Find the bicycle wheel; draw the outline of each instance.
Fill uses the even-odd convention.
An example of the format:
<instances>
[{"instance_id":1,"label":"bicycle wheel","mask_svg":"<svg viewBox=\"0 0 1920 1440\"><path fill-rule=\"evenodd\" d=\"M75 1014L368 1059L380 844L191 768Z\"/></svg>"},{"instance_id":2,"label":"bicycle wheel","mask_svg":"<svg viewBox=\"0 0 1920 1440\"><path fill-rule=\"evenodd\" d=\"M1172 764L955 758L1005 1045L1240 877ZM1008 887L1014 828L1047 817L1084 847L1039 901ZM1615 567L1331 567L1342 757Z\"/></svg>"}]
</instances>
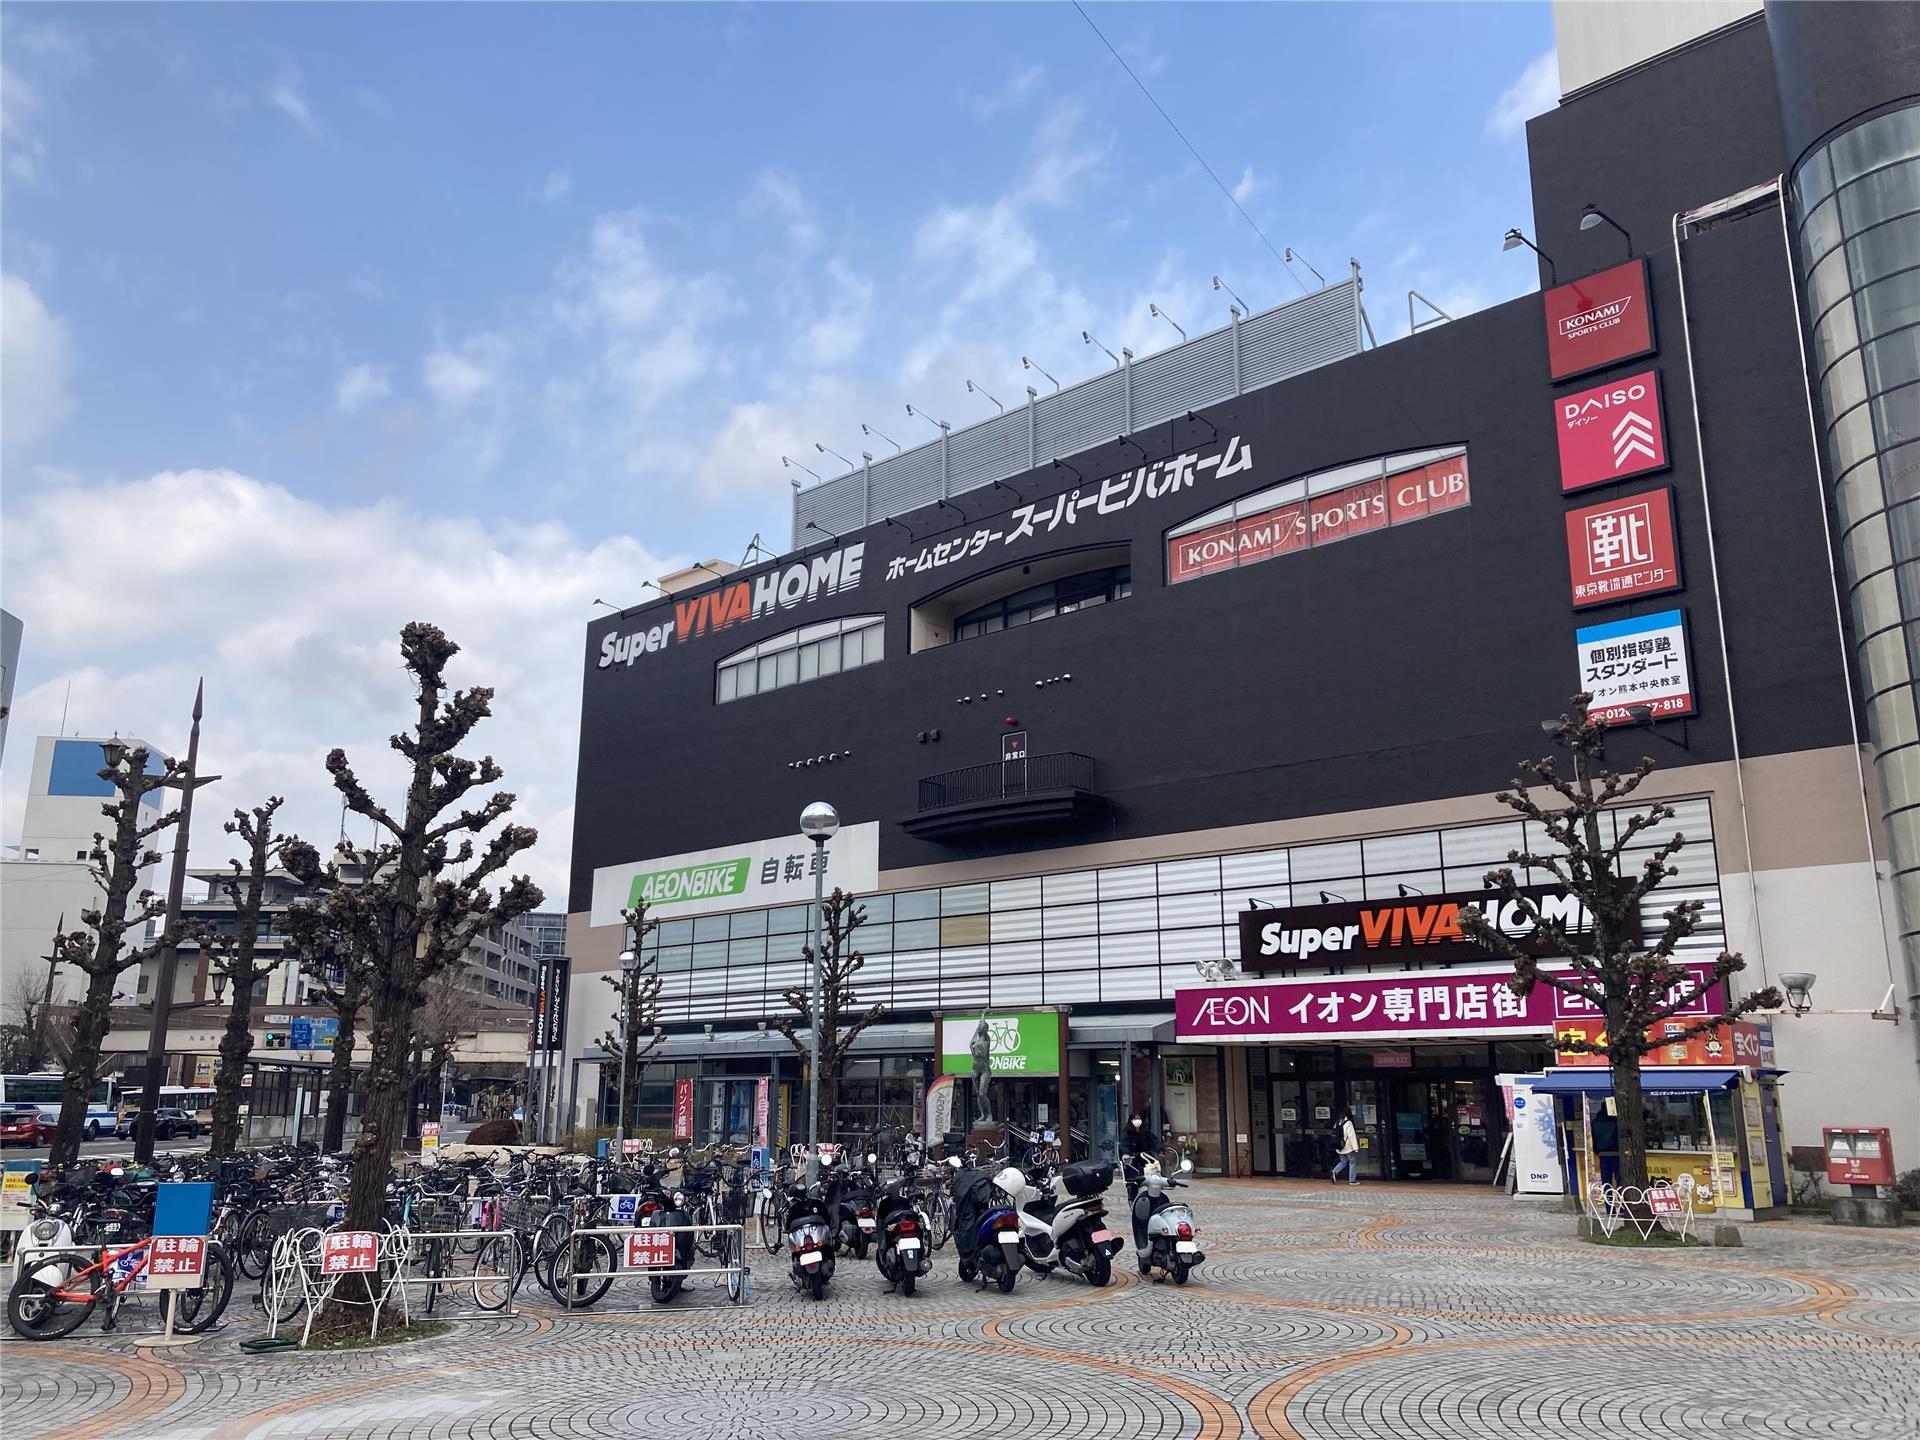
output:
<instances>
[{"instance_id":1,"label":"bicycle wheel","mask_svg":"<svg viewBox=\"0 0 1920 1440\"><path fill-rule=\"evenodd\" d=\"M236 1259L241 1274L250 1279L264 1278L272 1259L274 1240L269 1214L262 1210L256 1210L247 1216L239 1228L235 1245Z\"/></svg>"},{"instance_id":2,"label":"bicycle wheel","mask_svg":"<svg viewBox=\"0 0 1920 1440\"><path fill-rule=\"evenodd\" d=\"M510 1305L523 1272L518 1239L512 1232L503 1232L480 1239L470 1267L473 1278L471 1286L473 1302L477 1308L488 1311L502 1311Z\"/></svg>"},{"instance_id":3,"label":"bicycle wheel","mask_svg":"<svg viewBox=\"0 0 1920 1440\"><path fill-rule=\"evenodd\" d=\"M769 1196L760 1216L760 1232L762 1245L770 1255L778 1255L784 1247L786 1242L783 1198L776 1193Z\"/></svg>"},{"instance_id":4,"label":"bicycle wheel","mask_svg":"<svg viewBox=\"0 0 1920 1440\"><path fill-rule=\"evenodd\" d=\"M23 1269L10 1290L7 1309L9 1323L16 1333L30 1340L54 1340L68 1335L85 1322L99 1300L102 1273L83 1274L93 1262L85 1254L58 1253L32 1262L32 1269ZM71 1298L84 1292L85 1299Z\"/></svg>"},{"instance_id":5,"label":"bicycle wheel","mask_svg":"<svg viewBox=\"0 0 1920 1440\"><path fill-rule=\"evenodd\" d=\"M532 1269L537 1282L545 1289L559 1297L555 1267L568 1252L568 1241L571 1231L571 1221L567 1214L557 1211L545 1217L533 1235L530 1248Z\"/></svg>"},{"instance_id":6,"label":"bicycle wheel","mask_svg":"<svg viewBox=\"0 0 1920 1440\"><path fill-rule=\"evenodd\" d=\"M445 1278L448 1273L446 1242L436 1239L428 1241L423 1259L423 1277L431 1281L438 1282ZM426 1286L425 1312L429 1315L433 1313L441 1287L440 1283L431 1283Z\"/></svg>"},{"instance_id":7,"label":"bicycle wheel","mask_svg":"<svg viewBox=\"0 0 1920 1440\"><path fill-rule=\"evenodd\" d=\"M929 1219L931 1230L931 1243L936 1251L944 1248L952 1233L952 1202L950 1196L943 1191L935 1193L929 1206Z\"/></svg>"},{"instance_id":8,"label":"bicycle wheel","mask_svg":"<svg viewBox=\"0 0 1920 1440\"><path fill-rule=\"evenodd\" d=\"M575 1308L591 1307L607 1293L619 1268L619 1255L611 1239L598 1235L572 1236L563 1258L571 1257L572 1279L570 1285L564 1268L556 1268L553 1285L549 1287L556 1299Z\"/></svg>"},{"instance_id":9,"label":"bicycle wheel","mask_svg":"<svg viewBox=\"0 0 1920 1440\"><path fill-rule=\"evenodd\" d=\"M205 1266L200 1286L175 1292L171 1302L174 1308L174 1328L177 1333L194 1334L204 1333L218 1321L230 1299L234 1283L234 1261L225 1246L211 1243L206 1249Z\"/></svg>"}]
</instances>

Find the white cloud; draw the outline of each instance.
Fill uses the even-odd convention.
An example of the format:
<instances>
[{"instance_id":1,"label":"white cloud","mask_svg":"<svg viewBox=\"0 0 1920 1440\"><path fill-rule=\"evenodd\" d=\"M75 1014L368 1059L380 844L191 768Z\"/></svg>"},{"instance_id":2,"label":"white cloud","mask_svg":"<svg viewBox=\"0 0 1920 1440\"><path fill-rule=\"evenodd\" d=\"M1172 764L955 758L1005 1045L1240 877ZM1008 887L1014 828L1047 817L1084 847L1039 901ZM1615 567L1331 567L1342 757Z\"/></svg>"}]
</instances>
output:
<instances>
[{"instance_id":1,"label":"white cloud","mask_svg":"<svg viewBox=\"0 0 1920 1440\"><path fill-rule=\"evenodd\" d=\"M874 287L870 278L856 272L843 260L837 257L828 262L828 275L833 284L834 298L827 308L809 323L802 334L800 349L802 357L808 363L821 366L837 366L853 358L865 340L871 313Z\"/></svg>"},{"instance_id":2,"label":"white cloud","mask_svg":"<svg viewBox=\"0 0 1920 1440\"><path fill-rule=\"evenodd\" d=\"M57 22L17 22L18 7L8 15L4 33L9 63L0 66L0 146L5 152L5 172L15 180L33 183L44 176L47 146L38 124L50 98L68 80L87 69L90 59L86 46L76 34Z\"/></svg>"},{"instance_id":3,"label":"white cloud","mask_svg":"<svg viewBox=\"0 0 1920 1440\"><path fill-rule=\"evenodd\" d=\"M1242 177L1230 190L1234 200L1243 206L1251 202L1257 194L1268 187L1269 182L1256 176L1254 169L1250 164L1244 167Z\"/></svg>"},{"instance_id":4,"label":"white cloud","mask_svg":"<svg viewBox=\"0 0 1920 1440\"><path fill-rule=\"evenodd\" d=\"M1113 145L1111 139L1095 140L1083 134L1084 109L1075 102L1061 102L1050 109L1036 130L1027 173L1008 196L1015 204L1063 207L1071 204L1084 184L1098 179Z\"/></svg>"},{"instance_id":5,"label":"white cloud","mask_svg":"<svg viewBox=\"0 0 1920 1440\"><path fill-rule=\"evenodd\" d=\"M336 384L336 405L341 412L347 414L356 413L367 405L391 396L391 367L360 363L352 366L345 371Z\"/></svg>"},{"instance_id":6,"label":"white cloud","mask_svg":"<svg viewBox=\"0 0 1920 1440\"><path fill-rule=\"evenodd\" d=\"M321 128L304 94L302 77L297 68L289 66L282 70L268 92L268 101L290 119L304 132L312 138L321 138Z\"/></svg>"},{"instance_id":7,"label":"white cloud","mask_svg":"<svg viewBox=\"0 0 1920 1440\"><path fill-rule=\"evenodd\" d=\"M550 170L539 184L537 190L538 199L543 203L553 203L563 198L570 192L572 185L572 178L570 170L562 168Z\"/></svg>"},{"instance_id":8,"label":"white cloud","mask_svg":"<svg viewBox=\"0 0 1920 1440\"><path fill-rule=\"evenodd\" d=\"M969 93L963 97L980 119L988 119L1003 110L1014 107L1038 90L1045 80L1046 70L1042 64L1023 65L1014 61L1014 66L996 88L983 93Z\"/></svg>"},{"instance_id":9,"label":"white cloud","mask_svg":"<svg viewBox=\"0 0 1920 1440\"><path fill-rule=\"evenodd\" d=\"M510 346L503 336L492 333L483 333L468 337L456 350L441 343L423 359L422 382L442 408L454 411L464 410L478 398L497 387L503 378L510 356Z\"/></svg>"},{"instance_id":10,"label":"white cloud","mask_svg":"<svg viewBox=\"0 0 1920 1440\"><path fill-rule=\"evenodd\" d=\"M68 389L73 369L73 352L66 322L50 313L28 282L13 274L0 275L0 443L11 449L25 449L61 422L74 408Z\"/></svg>"},{"instance_id":11,"label":"white cloud","mask_svg":"<svg viewBox=\"0 0 1920 1440\"><path fill-rule=\"evenodd\" d=\"M43 679L15 700L14 734L55 733L67 680L74 681L70 728L138 733L167 748L180 745L196 675L207 676L207 767L225 777L201 802L214 807L193 848L196 864L222 863L228 842L216 820L232 808L285 793L287 825L322 843L336 834L339 806L321 761L330 745L343 744L378 796L394 799L399 780L385 736L406 723L410 701L396 651L399 627L412 619L431 620L465 648L452 673L456 684L497 686L493 718L477 730L469 749L497 756L520 803L515 816L542 831L527 867L559 908L565 897L584 629L596 597L627 605L640 598L639 580L662 573L663 562L626 537L584 543L558 524L486 526L469 517L426 518L397 501L353 509L321 505L231 470L164 473L133 483L69 487L37 496L12 515L0 543L11 590L34 599L27 614ZM15 827L32 746L7 748L5 812ZM176 540L156 549L151 527L164 516ZM156 592L172 597L164 609L149 603Z\"/></svg>"},{"instance_id":12,"label":"white cloud","mask_svg":"<svg viewBox=\"0 0 1920 1440\"><path fill-rule=\"evenodd\" d=\"M349 282L349 288L357 295L371 303L382 303L387 298L385 290L374 280L364 275L356 275Z\"/></svg>"},{"instance_id":13,"label":"white cloud","mask_svg":"<svg viewBox=\"0 0 1920 1440\"><path fill-rule=\"evenodd\" d=\"M772 213L784 221L790 248L796 255L805 255L815 250L821 242L821 230L803 193L794 178L778 172L768 171L759 176L748 196L746 208L750 214Z\"/></svg>"},{"instance_id":14,"label":"white cloud","mask_svg":"<svg viewBox=\"0 0 1920 1440\"><path fill-rule=\"evenodd\" d=\"M1507 139L1521 133L1527 120L1557 105L1559 96L1557 52L1550 50L1530 61L1517 80L1499 96L1484 122L1486 133L1496 138Z\"/></svg>"}]
</instances>

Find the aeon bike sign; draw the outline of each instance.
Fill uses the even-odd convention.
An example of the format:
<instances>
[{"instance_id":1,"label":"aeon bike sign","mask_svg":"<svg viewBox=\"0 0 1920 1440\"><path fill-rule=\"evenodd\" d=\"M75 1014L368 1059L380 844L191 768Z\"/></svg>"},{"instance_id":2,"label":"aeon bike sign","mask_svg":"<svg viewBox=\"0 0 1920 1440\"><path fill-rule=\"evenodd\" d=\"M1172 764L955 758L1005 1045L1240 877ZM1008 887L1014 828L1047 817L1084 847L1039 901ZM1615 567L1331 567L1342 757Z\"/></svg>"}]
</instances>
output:
<instances>
[{"instance_id":1,"label":"aeon bike sign","mask_svg":"<svg viewBox=\"0 0 1920 1440\"><path fill-rule=\"evenodd\" d=\"M1670 462L1665 439L1658 371L1652 370L1553 399L1563 493L1665 469Z\"/></svg>"}]
</instances>

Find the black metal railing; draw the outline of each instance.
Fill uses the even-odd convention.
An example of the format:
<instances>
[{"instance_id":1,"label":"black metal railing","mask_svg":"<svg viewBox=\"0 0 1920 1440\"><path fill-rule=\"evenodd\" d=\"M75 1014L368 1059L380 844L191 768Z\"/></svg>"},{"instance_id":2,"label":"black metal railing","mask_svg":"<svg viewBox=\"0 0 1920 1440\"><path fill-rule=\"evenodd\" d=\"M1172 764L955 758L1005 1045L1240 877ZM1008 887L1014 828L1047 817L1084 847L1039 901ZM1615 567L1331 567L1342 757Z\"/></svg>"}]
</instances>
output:
<instances>
[{"instance_id":1,"label":"black metal railing","mask_svg":"<svg viewBox=\"0 0 1920 1440\"><path fill-rule=\"evenodd\" d=\"M971 766L920 779L918 809L922 814L950 807L1049 792L1094 790L1094 761L1088 756L1069 751Z\"/></svg>"}]
</instances>

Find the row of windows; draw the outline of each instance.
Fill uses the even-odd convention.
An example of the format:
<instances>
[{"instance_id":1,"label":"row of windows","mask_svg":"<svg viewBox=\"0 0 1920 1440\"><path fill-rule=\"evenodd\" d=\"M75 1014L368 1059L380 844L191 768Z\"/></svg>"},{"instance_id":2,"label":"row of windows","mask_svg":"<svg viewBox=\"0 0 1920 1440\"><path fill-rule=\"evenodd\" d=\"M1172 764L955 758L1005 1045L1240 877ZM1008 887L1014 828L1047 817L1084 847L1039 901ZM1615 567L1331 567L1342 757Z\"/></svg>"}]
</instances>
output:
<instances>
[{"instance_id":1,"label":"row of windows","mask_svg":"<svg viewBox=\"0 0 1920 1440\"><path fill-rule=\"evenodd\" d=\"M955 640L963 640L1048 619L1124 598L1132 594L1130 566L1119 566L1057 579L991 602L955 618L954 627Z\"/></svg>"},{"instance_id":2,"label":"row of windows","mask_svg":"<svg viewBox=\"0 0 1920 1440\"><path fill-rule=\"evenodd\" d=\"M771 638L721 661L716 670L716 703L722 703L802 683L881 661L884 656L884 616L866 615L819 623Z\"/></svg>"},{"instance_id":3,"label":"row of windows","mask_svg":"<svg viewBox=\"0 0 1920 1440\"><path fill-rule=\"evenodd\" d=\"M1543 846L1538 827L1515 821L1481 825L861 897L868 917L854 938L866 961L857 983L862 999L905 1010L981 1003L1059 1003L1170 998L1175 988L1194 983L1194 963L1237 953L1236 917L1251 898L1280 907L1318 903L1323 895L1353 900L1480 889L1486 869L1505 863L1509 851ZM805 979L801 957L812 921L810 905L663 922L649 935L647 949L659 953L666 1013L675 1019L776 1013L782 990ZM1685 948L1714 954L1723 941L1708 801L1679 801L1675 820L1638 835L1628 866L1676 829L1696 838L1673 860L1678 874L1647 901L1648 925L1679 899L1698 898L1707 906L1702 925ZM1622 815L1604 816L1609 839Z\"/></svg>"}]
</instances>

